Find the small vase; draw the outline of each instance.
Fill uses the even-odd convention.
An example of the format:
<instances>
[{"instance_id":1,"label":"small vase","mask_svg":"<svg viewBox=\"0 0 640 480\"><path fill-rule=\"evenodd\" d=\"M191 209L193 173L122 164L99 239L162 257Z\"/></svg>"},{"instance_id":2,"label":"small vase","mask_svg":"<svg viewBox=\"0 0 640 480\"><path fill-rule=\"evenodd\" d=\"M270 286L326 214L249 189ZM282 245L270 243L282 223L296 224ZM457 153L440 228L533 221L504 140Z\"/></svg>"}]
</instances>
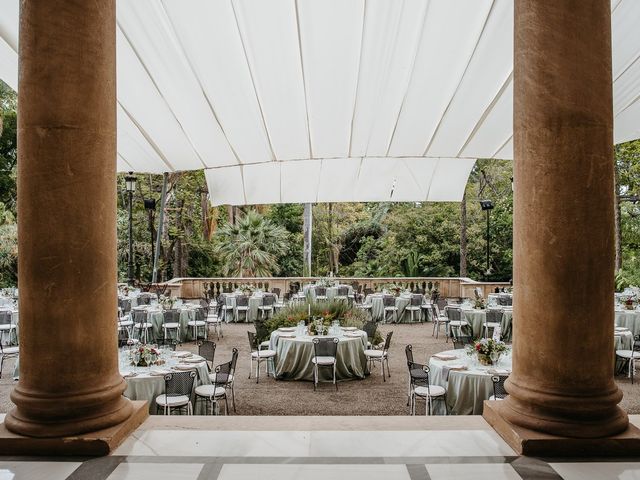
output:
<instances>
[{"instance_id":1,"label":"small vase","mask_svg":"<svg viewBox=\"0 0 640 480\"><path fill-rule=\"evenodd\" d=\"M489 366L493 365L493 361L491 359L489 355L482 354L478 353L477 358L480 364L485 366Z\"/></svg>"}]
</instances>

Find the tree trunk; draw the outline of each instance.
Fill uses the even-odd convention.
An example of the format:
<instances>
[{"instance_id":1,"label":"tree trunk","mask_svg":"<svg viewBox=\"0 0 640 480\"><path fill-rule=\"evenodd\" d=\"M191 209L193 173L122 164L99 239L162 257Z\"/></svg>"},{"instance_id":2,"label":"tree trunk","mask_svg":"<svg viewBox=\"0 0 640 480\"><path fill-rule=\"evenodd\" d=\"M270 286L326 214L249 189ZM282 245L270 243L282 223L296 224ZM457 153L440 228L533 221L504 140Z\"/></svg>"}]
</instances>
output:
<instances>
[{"instance_id":1,"label":"tree trunk","mask_svg":"<svg viewBox=\"0 0 640 480\"><path fill-rule=\"evenodd\" d=\"M462 200L460 206L460 264L459 277L468 277L467 262L467 217L466 192L464 192Z\"/></svg>"},{"instance_id":2,"label":"tree trunk","mask_svg":"<svg viewBox=\"0 0 640 480\"><path fill-rule=\"evenodd\" d=\"M303 276L311 276L312 241L312 204L309 203L304 204L303 223L303 235L304 239L303 244Z\"/></svg>"}]
</instances>

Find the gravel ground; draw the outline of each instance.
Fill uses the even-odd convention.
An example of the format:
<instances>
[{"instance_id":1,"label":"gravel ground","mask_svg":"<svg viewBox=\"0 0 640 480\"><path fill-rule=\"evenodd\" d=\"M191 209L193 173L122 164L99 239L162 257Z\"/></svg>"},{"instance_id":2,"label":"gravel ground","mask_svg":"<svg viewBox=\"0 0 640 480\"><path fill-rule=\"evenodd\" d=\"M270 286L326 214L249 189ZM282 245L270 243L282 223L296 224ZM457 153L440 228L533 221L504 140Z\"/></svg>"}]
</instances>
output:
<instances>
[{"instance_id":1,"label":"gravel ground","mask_svg":"<svg viewBox=\"0 0 640 480\"><path fill-rule=\"evenodd\" d=\"M406 405L407 379L404 347L411 342L414 348L414 358L418 361L425 360L428 355L452 348L451 343L446 343L442 335L437 340L431 336L432 324L380 325L383 335L393 329L394 335L390 351L391 378L383 383L378 363L370 376L362 380L340 382L338 392L329 384L321 384L315 393L311 382L279 381L261 376L260 384L256 384L254 379L248 380L249 360L249 348L246 331L254 328L246 324L230 324L225 326L224 335L217 343L216 364L230 359L232 347L237 347L239 351L236 382L237 415L405 415L409 412ZM626 377L618 376L617 381L624 394L621 406L631 414L640 414L640 380L633 385ZM12 379L14 360L6 360L0 384L0 413L6 412L13 407L9 395L15 383ZM194 343L182 345L181 349L197 350Z\"/></svg>"}]
</instances>

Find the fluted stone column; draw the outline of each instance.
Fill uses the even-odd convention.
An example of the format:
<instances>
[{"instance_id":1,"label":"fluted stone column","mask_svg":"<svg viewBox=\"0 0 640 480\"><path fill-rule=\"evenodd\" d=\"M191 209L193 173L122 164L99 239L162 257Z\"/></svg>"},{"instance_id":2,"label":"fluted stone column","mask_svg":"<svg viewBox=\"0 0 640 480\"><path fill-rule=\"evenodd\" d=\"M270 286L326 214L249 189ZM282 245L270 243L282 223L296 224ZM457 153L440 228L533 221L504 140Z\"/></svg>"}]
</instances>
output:
<instances>
[{"instance_id":1,"label":"fluted stone column","mask_svg":"<svg viewBox=\"0 0 640 480\"><path fill-rule=\"evenodd\" d=\"M122 396L125 384L118 371L116 326L116 83L115 60L115 0L88 2L81 0L30 0L21 3L19 55L20 61L18 132L19 287L20 297L20 380L11 396L17 407L6 416L5 425L11 432L34 437L59 437L99 430L121 424L132 416L132 403Z\"/></svg>"},{"instance_id":2,"label":"fluted stone column","mask_svg":"<svg viewBox=\"0 0 640 480\"><path fill-rule=\"evenodd\" d=\"M616 435L628 429L628 417L617 405L623 396L614 381L613 300L614 287L613 134L610 0L515 0L514 112L515 184L514 215L514 315L513 372L507 382L508 399L498 406L503 418L514 425L559 436L593 438Z\"/></svg>"}]
</instances>

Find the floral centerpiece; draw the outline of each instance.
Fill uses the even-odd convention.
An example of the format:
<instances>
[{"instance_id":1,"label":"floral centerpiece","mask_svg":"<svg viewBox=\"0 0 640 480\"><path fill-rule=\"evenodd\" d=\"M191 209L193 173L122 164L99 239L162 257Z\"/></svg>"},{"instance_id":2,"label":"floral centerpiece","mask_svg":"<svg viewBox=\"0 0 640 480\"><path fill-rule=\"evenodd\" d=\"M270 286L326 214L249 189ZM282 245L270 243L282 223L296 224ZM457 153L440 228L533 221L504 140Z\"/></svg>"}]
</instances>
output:
<instances>
[{"instance_id":1,"label":"floral centerpiece","mask_svg":"<svg viewBox=\"0 0 640 480\"><path fill-rule=\"evenodd\" d=\"M166 297L168 296L161 295L159 301L160 304L162 305L163 309L168 310L172 309L175 301L172 297Z\"/></svg>"},{"instance_id":2,"label":"floral centerpiece","mask_svg":"<svg viewBox=\"0 0 640 480\"><path fill-rule=\"evenodd\" d=\"M387 292L396 296L399 296L400 292L404 289L401 285L391 282L392 283L381 284L383 285L378 285L377 290L384 293Z\"/></svg>"},{"instance_id":3,"label":"floral centerpiece","mask_svg":"<svg viewBox=\"0 0 640 480\"><path fill-rule=\"evenodd\" d=\"M254 285L245 283L246 284L243 284L239 285L238 290L242 291L243 293L247 295L251 295L255 291L255 287Z\"/></svg>"},{"instance_id":4,"label":"floral centerpiece","mask_svg":"<svg viewBox=\"0 0 640 480\"><path fill-rule=\"evenodd\" d=\"M315 282L315 286L325 287L329 287L333 285L335 282L336 281L328 278L320 278Z\"/></svg>"},{"instance_id":5,"label":"floral centerpiece","mask_svg":"<svg viewBox=\"0 0 640 480\"><path fill-rule=\"evenodd\" d=\"M504 353L508 351L508 347L504 342L490 338L486 338L477 341L470 345L467 352L470 356L475 354L480 364L485 365L494 365L499 361L499 357Z\"/></svg>"},{"instance_id":6,"label":"floral centerpiece","mask_svg":"<svg viewBox=\"0 0 640 480\"><path fill-rule=\"evenodd\" d=\"M132 365L140 367L147 367L153 365L158 365L165 362L159 360L160 351L156 348L148 345L142 345L131 350L130 356Z\"/></svg>"}]
</instances>

